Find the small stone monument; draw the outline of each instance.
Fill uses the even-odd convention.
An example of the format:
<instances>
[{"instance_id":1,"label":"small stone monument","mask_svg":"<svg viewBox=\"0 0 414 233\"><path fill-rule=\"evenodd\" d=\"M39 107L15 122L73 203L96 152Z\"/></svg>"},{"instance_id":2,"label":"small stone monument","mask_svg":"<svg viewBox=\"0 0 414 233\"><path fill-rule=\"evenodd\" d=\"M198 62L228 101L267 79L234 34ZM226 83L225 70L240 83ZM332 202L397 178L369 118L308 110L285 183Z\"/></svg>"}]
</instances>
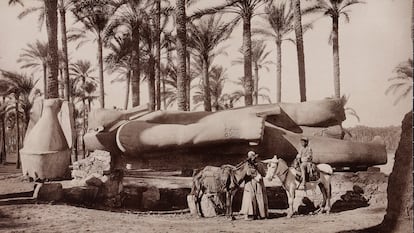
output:
<instances>
[{"instance_id":1,"label":"small stone monument","mask_svg":"<svg viewBox=\"0 0 414 233\"><path fill-rule=\"evenodd\" d=\"M24 146L21 150L21 158L23 175L26 175L36 180L39 179L59 179L64 178L68 174L70 162L70 157L71 151L66 138L59 121L57 115L60 110L62 103L61 99L46 99L43 103L42 113L39 119L27 135L24 142Z\"/></svg>"}]
</instances>

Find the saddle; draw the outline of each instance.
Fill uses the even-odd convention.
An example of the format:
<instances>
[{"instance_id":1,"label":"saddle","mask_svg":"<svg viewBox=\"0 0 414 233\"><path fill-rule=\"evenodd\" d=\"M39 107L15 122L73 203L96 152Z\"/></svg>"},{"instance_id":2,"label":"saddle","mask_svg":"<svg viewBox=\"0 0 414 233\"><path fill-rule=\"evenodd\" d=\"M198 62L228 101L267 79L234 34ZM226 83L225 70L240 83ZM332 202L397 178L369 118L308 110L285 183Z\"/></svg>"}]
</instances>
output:
<instances>
[{"instance_id":1,"label":"saddle","mask_svg":"<svg viewBox=\"0 0 414 233\"><path fill-rule=\"evenodd\" d=\"M305 176L305 182L310 182L319 180L320 176L319 171L318 173L317 167L315 163L309 163L306 169L305 170L306 173L304 174ZM296 178L299 182L301 180L302 176L299 162L295 162L294 167L296 170Z\"/></svg>"}]
</instances>

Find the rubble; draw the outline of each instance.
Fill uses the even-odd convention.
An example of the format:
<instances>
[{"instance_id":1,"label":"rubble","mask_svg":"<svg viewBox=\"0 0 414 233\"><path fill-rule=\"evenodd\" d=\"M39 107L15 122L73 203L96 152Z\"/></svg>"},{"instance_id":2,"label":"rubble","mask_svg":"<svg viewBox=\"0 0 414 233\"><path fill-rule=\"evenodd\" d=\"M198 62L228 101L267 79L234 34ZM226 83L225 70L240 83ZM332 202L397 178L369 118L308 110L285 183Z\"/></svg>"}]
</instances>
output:
<instances>
[{"instance_id":1,"label":"rubble","mask_svg":"<svg viewBox=\"0 0 414 233\"><path fill-rule=\"evenodd\" d=\"M84 159L74 162L72 166L73 168L71 175L73 179L77 180L81 180L91 176L92 175L98 178L103 177L105 172L109 172L111 168L111 157L109 152L100 150L96 150L90 154L90 156Z\"/></svg>"},{"instance_id":2,"label":"rubble","mask_svg":"<svg viewBox=\"0 0 414 233\"><path fill-rule=\"evenodd\" d=\"M102 201L106 206L115 207L120 206L120 194L122 191L122 172L113 170L111 170L111 156L109 152L100 150L95 150L87 158L74 162L72 167L73 169L71 174L73 179L71 182L76 187L66 193L72 200L80 200L84 199L85 194L89 202Z\"/></svg>"}]
</instances>

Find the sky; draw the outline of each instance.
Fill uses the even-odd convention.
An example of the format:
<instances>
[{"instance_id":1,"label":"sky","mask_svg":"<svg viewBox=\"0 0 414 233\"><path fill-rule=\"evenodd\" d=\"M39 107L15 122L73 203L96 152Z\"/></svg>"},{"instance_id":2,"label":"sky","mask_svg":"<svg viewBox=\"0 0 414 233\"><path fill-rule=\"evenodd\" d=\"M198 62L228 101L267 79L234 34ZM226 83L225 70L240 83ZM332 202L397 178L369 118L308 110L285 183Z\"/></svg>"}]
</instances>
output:
<instances>
[{"instance_id":1,"label":"sky","mask_svg":"<svg viewBox=\"0 0 414 233\"><path fill-rule=\"evenodd\" d=\"M412 57L413 52L411 36L411 0L366 0L364 4L355 5L349 8L350 23L340 20L339 31L341 82L341 93L349 97L347 107L353 108L360 118L359 123L355 117L348 116L343 125L347 127L358 125L379 126L400 125L403 115L412 109L412 99L408 98L400 101L397 105L392 105L397 96L385 95L385 91L390 84L388 79L394 76L393 70L400 63ZM331 19L317 16L303 17L303 21L314 21L313 29L304 33L307 100L317 100L333 96L334 91L333 86L332 44L327 43L332 26ZM46 32L45 27L40 32L37 22L37 15L30 15L20 20L16 17L24 9L19 6L8 6L6 1L0 1L0 68L11 71L31 73L31 70L22 70L16 61L26 44L38 40L46 41ZM214 64L225 67L228 80L225 85L224 91L228 93L242 88L231 83L243 75L243 65L232 65L232 61L241 56L238 50L242 44L242 34L241 25L237 26L229 40L220 45L226 48L226 54L221 54L214 60ZM295 45L286 41L282 46L282 102L299 102L299 93L296 50ZM106 107L116 106L121 108L124 102L125 84L119 82L111 83L116 75L111 75L105 74ZM96 43L92 41L76 50L76 43L69 43L69 55L71 60L86 59L97 65L96 53L97 49ZM269 65L269 71L263 69L259 71L259 86L270 88L269 96L275 102L276 94L276 65ZM272 39L255 37L266 41L267 49L270 53L268 61L276 61L275 43ZM219 4L220 0L202 1L188 9L188 14L202 8ZM268 27L265 22L257 15L252 21L252 28ZM141 99L144 104L148 99L147 85L143 83L141 87ZM69 13L67 19L68 28L80 27L75 22ZM25 0L25 7L38 4L36 0ZM227 14L222 20L230 20L235 15ZM33 77L42 78L41 72L36 72ZM38 82L38 87L42 89L42 83ZM109 51L104 50L104 56ZM294 34L289 35L294 38ZM199 82L195 80L193 84Z\"/></svg>"}]
</instances>

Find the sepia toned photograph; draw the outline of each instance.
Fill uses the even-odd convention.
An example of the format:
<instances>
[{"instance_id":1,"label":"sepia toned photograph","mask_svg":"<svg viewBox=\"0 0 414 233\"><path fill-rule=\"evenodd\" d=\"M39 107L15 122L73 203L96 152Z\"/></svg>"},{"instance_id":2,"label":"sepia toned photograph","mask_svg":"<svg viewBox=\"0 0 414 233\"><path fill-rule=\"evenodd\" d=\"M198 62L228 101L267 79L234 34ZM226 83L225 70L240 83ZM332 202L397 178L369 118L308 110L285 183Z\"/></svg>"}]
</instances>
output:
<instances>
[{"instance_id":1,"label":"sepia toned photograph","mask_svg":"<svg viewBox=\"0 0 414 233\"><path fill-rule=\"evenodd\" d=\"M0 0L0 233L5 232L76 232L211 233L215 232L324 233L413 233L413 77L414 1L408 0Z\"/></svg>"}]
</instances>

